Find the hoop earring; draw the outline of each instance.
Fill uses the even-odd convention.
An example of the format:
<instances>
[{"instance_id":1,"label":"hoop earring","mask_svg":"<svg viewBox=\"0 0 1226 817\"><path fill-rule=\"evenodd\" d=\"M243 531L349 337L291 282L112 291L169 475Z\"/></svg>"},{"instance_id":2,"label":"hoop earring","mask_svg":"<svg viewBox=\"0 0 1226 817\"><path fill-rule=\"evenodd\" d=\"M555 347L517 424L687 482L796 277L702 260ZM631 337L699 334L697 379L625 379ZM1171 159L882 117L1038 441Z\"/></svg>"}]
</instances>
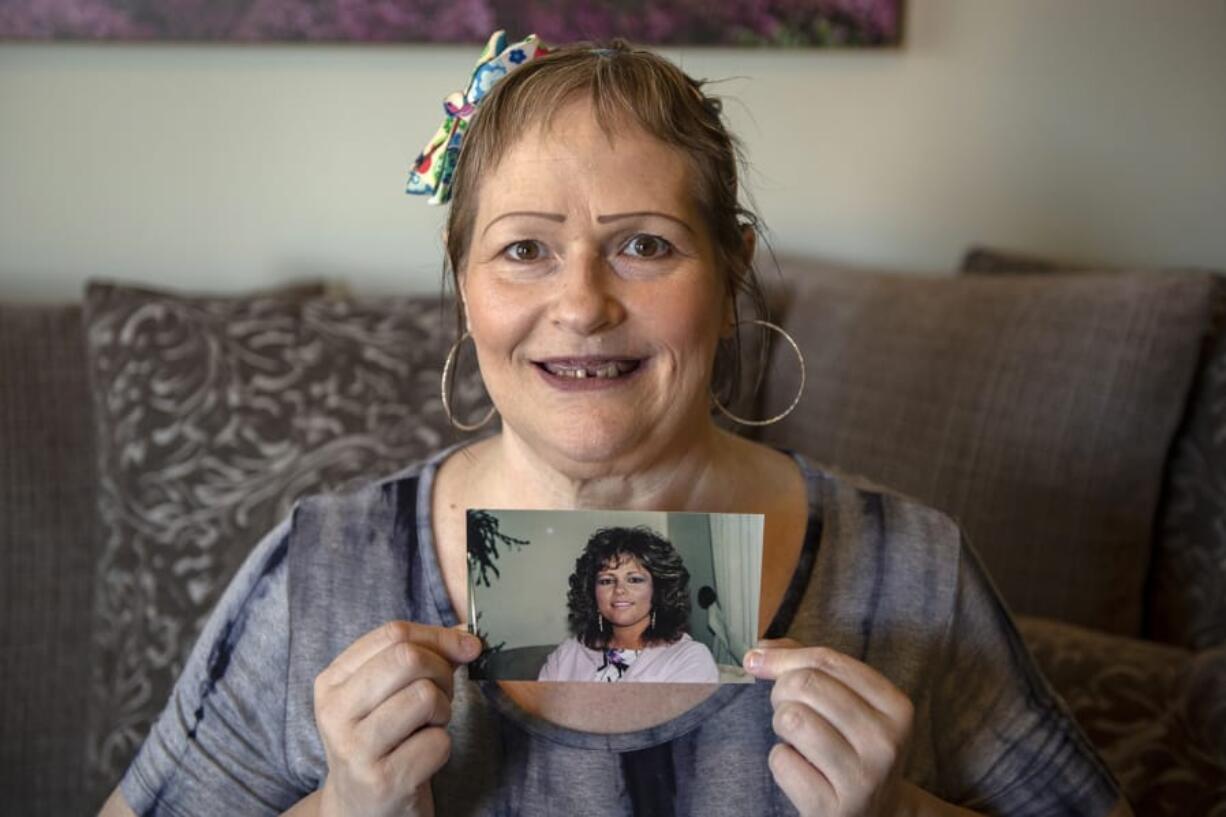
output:
<instances>
[{"instance_id":1,"label":"hoop earring","mask_svg":"<svg viewBox=\"0 0 1226 817\"><path fill-rule=\"evenodd\" d=\"M806 368L803 353L793 337L778 325L761 319L752 319L738 322L736 327L746 323L754 324L779 333L792 347L798 359L800 367L800 385L797 393L790 405L783 412L765 420L753 420L742 418L732 413L712 395L712 401L717 409L725 416L738 424L750 426L765 426L773 424L787 417L798 405L804 392L806 380Z\"/></svg>"},{"instance_id":2,"label":"hoop earring","mask_svg":"<svg viewBox=\"0 0 1226 817\"><path fill-rule=\"evenodd\" d=\"M603 623L604 619L602 614L598 618L598 630L602 635L604 631Z\"/></svg>"},{"instance_id":3,"label":"hoop earring","mask_svg":"<svg viewBox=\"0 0 1226 817\"><path fill-rule=\"evenodd\" d=\"M654 631L656 624L656 613L654 608L651 613L650 622L650 628Z\"/></svg>"},{"instance_id":4,"label":"hoop earring","mask_svg":"<svg viewBox=\"0 0 1226 817\"><path fill-rule=\"evenodd\" d=\"M467 339L471 338L471 332L465 331L461 336L450 348L445 359L441 376L440 396L443 408L449 422L454 428L464 432L473 432L485 426L496 414L496 407L492 407L482 420L474 424L467 424L460 421L454 416L448 394L449 388L449 374L451 374L460 345Z\"/></svg>"}]
</instances>

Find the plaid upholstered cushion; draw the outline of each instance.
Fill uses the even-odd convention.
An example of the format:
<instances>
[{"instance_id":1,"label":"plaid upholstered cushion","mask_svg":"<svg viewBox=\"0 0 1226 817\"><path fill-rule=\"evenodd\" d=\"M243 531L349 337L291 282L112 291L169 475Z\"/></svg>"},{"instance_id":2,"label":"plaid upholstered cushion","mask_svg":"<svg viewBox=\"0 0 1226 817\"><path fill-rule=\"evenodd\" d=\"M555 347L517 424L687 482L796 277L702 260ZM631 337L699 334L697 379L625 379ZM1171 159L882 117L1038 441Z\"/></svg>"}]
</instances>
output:
<instances>
[{"instance_id":1,"label":"plaid upholstered cushion","mask_svg":"<svg viewBox=\"0 0 1226 817\"><path fill-rule=\"evenodd\" d=\"M100 492L104 537L96 583L90 770L95 792L113 786L162 706L207 613L247 553L300 496L384 475L424 456L454 438L437 399L440 369L455 330L453 312L437 300L390 299L376 303L309 297L310 292L241 298L192 298L108 284L94 284L87 293L87 338L99 436ZM481 388L472 375L457 384L457 403L471 407L480 400Z\"/></svg>"},{"instance_id":2,"label":"plaid upholstered cushion","mask_svg":"<svg viewBox=\"0 0 1226 817\"><path fill-rule=\"evenodd\" d=\"M86 800L80 781L84 755L85 682L90 663L88 627L96 532L94 452L80 307L0 306L0 691L0 811L21 814L84 814L97 805Z\"/></svg>"},{"instance_id":3,"label":"plaid upholstered cushion","mask_svg":"<svg viewBox=\"0 0 1226 817\"><path fill-rule=\"evenodd\" d=\"M1226 643L1226 330L1226 275L1214 275L1214 330L1205 345L1183 419L1172 446L1155 540L1146 607L1146 634L1150 637L1197 649ZM1031 256L976 247L964 257L962 271L968 274L991 274L1024 271L1077 272L1081 269Z\"/></svg>"},{"instance_id":4,"label":"plaid upholstered cushion","mask_svg":"<svg viewBox=\"0 0 1226 817\"><path fill-rule=\"evenodd\" d=\"M818 460L913 495L957 517L978 549L1005 597L1016 610L1126 634L1139 633L1152 527L1167 449L1180 416L1209 316L1210 281L1206 276L1110 275L923 278L828 271L789 270L797 288L786 323L806 352L810 382L796 415L765 433L768 440L806 452ZM785 405L797 384L789 352L778 350L766 402Z\"/></svg>"}]
</instances>

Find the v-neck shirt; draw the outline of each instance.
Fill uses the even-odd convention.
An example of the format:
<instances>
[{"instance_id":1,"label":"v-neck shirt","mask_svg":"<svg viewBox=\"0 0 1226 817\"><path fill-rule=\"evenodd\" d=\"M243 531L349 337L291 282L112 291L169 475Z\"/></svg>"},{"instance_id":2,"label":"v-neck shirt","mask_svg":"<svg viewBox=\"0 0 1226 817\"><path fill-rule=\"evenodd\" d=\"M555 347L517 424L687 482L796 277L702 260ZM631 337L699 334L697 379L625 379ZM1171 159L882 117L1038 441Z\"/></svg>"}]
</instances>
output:
<instances>
[{"instance_id":1,"label":"v-neck shirt","mask_svg":"<svg viewBox=\"0 0 1226 817\"><path fill-rule=\"evenodd\" d=\"M801 557L767 635L836 649L874 667L911 698L916 716L904 777L941 798L974 809L1016 815L1064 813L1107 814L1118 797L1118 788L1068 713L1038 672L977 558L949 517L911 500L839 478L796 456L807 487L809 515ZM352 493L306 499L254 549L215 607L163 712L120 785L136 814L279 814L323 784L328 768L313 712L313 680L336 656L367 631L394 618L451 627L458 622L442 578L431 519L432 483L447 451ZM452 707L450 760L431 780L440 815L590 815L594 817L735 817L797 814L766 766L773 744L771 683L726 684L689 711L648 729L603 735L566 728L524 712L494 683L471 681L459 670Z\"/></svg>"}]
</instances>

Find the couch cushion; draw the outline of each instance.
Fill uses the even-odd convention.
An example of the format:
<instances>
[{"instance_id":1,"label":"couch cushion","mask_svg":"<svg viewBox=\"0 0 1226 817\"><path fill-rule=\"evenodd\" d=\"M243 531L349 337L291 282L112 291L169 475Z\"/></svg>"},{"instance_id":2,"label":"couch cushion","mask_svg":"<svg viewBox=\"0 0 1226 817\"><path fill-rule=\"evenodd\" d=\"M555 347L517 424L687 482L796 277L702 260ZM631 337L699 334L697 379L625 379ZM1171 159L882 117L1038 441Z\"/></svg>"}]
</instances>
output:
<instances>
[{"instance_id":1,"label":"couch cushion","mask_svg":"<svg viewBox=\"0 0 1226 817\"><path fill-rule=\"evenodd\" d=\"M94 382L101 465L100 491L105 540L97 580L91 767L99 790L114 784L163 704L207 613L249 550L301 494L336 488L392 472L455 439L437 400L441 364L455 332L453 311L435 299L389 299L375 303L291 295L244 298L195 298L96 283L87 294L88 350ZM480 396L480 386L471 376L457 385L458 403L471 406Z\"/></svg>"},{"instance_id":2,"label":"couch cushion","mask_svg":"<svg viewBox=\"0 0 1226 817\"><path fill-rule=\"evenodd\" d=\"M1084 271L1083 267L1061 262L1030 254L976 246L967 250L960 265L960 271L964 274L1022 274L1031 273Z\"/></svg>"},{"instance_id":3,"label":"couch cushion","mask_svg":"<svg viewBox=\"0 0 1226 817\"><path fill-rule=\"evenodd\" d=\"M86 712L80 684L89 667L90 592L95 561L96 505L92 427L80 308L76 306L37 307L0 305L0 691L0 798L6 812L26 814L81 814L90 811L81 786L85 744L83 724Z\"/></svg>"},{"instance_id":4,"label":"couch cushion","mask_svg":"<svg viewBox=\"0 0 1226 817\"><path fill-rule=\"evenodd\" d=\"M1159 519L1150 576L1147 633L1151 637L1196 648L1226 644L1226 332L1217 332L1206 352L1167 468L1167 483ZM1226 302L1226 279L1219 279L1219 286Z\"/></svg>"},{"instance_id":5,"label":"couch cushion","mask_svg":"<svg viewBox=\"0 0 1226 817\"><path fill-rule=\"evenodd\" d=\"M1206 276L1110 275L921 278L848 272L790 270L797 290L785 322L807 354L810 382L796 415L766 431L766 440L808 452L818 460L918 497L960 520L1006 598L1015 610L1127 634L1139 632L1150 535L1167 448L1181 411L1207 320L1210 281ZM795 392L796 368L788 350L781 350L768 389L767 404L782 404Z\"/></svg>"},{"instance_id":6,"label":"couch cushion","mask_svg":"<svg viewBox=\"0 0 1226 817\"><path fill-rule=\"evenodd\" d=\"M1226 644L1226 330L1226 275L1214 275L1214 330L1206 342L1180 427L1177 431L1168 462L1151 567L1146 608L1146 632L1149 637L1194 648ZM975 247L964 257L962 271L969 274L1007 273L1022 270L1074 273L1081 268L1029 256Z\"/></svg>"},{"instance_id":7,"label":"couch cushion","mask_svg":"<svg viewBox=\"0 0 1226 817\"><path fill-rule=\"evenodd\" d=\"M1226 647L1194 653L1166 645L1101 634L1047 620L1021 619L1018 627L1046 676L1053 684L1121 784L1121 788L1137 816L1226 815Z\"/></svg>"}]
</instances>

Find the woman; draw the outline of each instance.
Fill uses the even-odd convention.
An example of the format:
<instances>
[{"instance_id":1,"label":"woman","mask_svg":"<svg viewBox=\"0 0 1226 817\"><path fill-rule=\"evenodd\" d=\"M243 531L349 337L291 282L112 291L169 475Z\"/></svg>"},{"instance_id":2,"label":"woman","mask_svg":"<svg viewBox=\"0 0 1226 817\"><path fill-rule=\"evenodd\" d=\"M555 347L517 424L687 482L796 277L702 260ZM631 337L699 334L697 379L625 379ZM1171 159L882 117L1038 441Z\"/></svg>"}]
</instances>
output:
<instances>
[{"instance_id":1,"label":"woman","mask_svg":"<svg viewBox=\"0 0 1226 817\"><path fill-rule=\"evenodd\" d=\"M380 815L554 814L855 815L938 814L1128 814L1112 779L1036 671L983 571L947 517L901 498L860 488L793 457L721 431L711 420L712 393L735 374L725 355L737 321L736 294L753 290L754 221L738 202L736 151L713 98L662 57L622 46L565 48L536 59L523 42L493 55L517 67L491 87L467 127L448 131L463 141L458 163L439 178L454 185L445 243L463 320L502 426L497 434L447 451L349 496L310 499L256 548L215 609L164 713L108 806L109 813L154 813ZM768 639L746 655L745 668L766 683L721 686L509 683L477 685L456 669L479 654L478 640L454 628L466 607L465 508L607 508L754 513L765 515L760 617Z\"/></svg>"},{"instance_id":2,"label":"woman","mask_svg":"<svg viewBox=\"0 0 1226 817\"><path fill-rule=\"evenodd\" d=\"M602 529L592 534L569 579L569 625L573 634L548 656L537 680L544 681L634 681L718 683L719 671L707 647L686 633L690 615L689 574L675 548L648 527Z\"/></svg>"}]
</instances>

